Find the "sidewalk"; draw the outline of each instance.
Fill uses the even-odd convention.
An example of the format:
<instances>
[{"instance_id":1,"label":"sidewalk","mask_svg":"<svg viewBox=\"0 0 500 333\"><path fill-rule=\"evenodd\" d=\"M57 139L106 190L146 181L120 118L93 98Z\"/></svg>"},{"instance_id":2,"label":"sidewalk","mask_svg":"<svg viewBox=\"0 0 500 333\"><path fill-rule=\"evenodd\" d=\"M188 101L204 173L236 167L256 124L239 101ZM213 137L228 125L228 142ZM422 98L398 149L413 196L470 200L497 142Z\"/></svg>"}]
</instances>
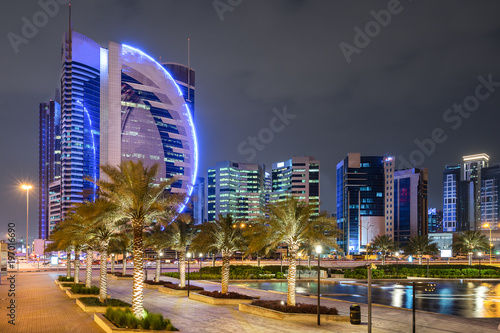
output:
<instances>
[{"instance_id":1,"label":"sidewalk","mask_svg":"<svg viewBox=\"0 0 500 333\"><path fill-rule=\"evenodd\" d=\"M151 289L144 289L146 309L152 312L158 312L170 319L175 326L183 332L201 332L233 333L240 332L341 332L366 332L367 310L366 305L361 304L363 325L352 325L348 323L324 323L319 327L314 323L299 323L282 321L239 312L237 306L216 306L180 297L170 296ZM92 315L84 312L55 285L53 280L57 277L57 273L26 273L17 276L16 287L16 327L7 324L8 287L4 278L0 287L0 332L59 333L57 332L85 333L102 332L93 321ZM455 332L480 333L499 332L497 328L500 319L471 319L445 315L417 312L417 332ZM411 311L387 307L373 306L373 332L411 332L412 315ZM108 291L111 296L131 303L132 280L108 280ZM286 300L286 294L275 293L230 286L230 290L267 299ZM321 304L336 307L342 315L349 315L349 308L352 303L341 301L322 299ZM193 284L202 286L207 290L220 290L220 284L209 282L201 282L193 281ZM297 302L316 304L316 298L297 296ZM93 284L98 286L98 274L94 271ZM162 277L163 280L177 282L176 279Z\"/></svg>"},{"instance_id":2,"label":"sidewalk","mask_svg":"<svg viewBox=\"0 0 500 333\"><path fill-rule=\"evenodd\" d=\"M15 326L8 323L7 310L11 297L8 294L9 289L6 278L2 276L2 285L0 285L0 332L5 333L63 333L67 332L76 333L101 333L102 331L90 315L84 312L76 305L75 300L70 298L53 283L58 274L34 273L23 273L16 275L15 290L16 317Z\"/></svg>"}]
</instances>

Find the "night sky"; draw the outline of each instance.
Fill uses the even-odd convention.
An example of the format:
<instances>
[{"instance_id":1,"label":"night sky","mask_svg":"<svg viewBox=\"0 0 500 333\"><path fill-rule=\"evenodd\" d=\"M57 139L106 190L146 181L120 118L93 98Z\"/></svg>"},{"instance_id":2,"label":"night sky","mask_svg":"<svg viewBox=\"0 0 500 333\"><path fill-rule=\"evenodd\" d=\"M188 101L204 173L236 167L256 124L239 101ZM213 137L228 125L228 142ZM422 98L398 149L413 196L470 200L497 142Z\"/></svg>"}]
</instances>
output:
<instances>
[{"instance_id":1,"label":"night sky","mask_svg":"<svg viewBox=\"0 0 500 333\"><path fill-rule=\"evenodd\" d=\"M321 208L335 214L336 164L350 152L359 152L365 155L382 155L389 152L399 157L397 165L402 166L402 158L415 165L429 168L429 206L442 208L442 172L445 164L460 162L463 155L483 152L489 154L493 163L500 162L498 109L500 105L500 3L496 1L312 1L286 0L124 1L72 0L73 28L104 46L113 41L137 47L157 59L187 64L187 39L191 37L191 65L196 71L196 102L195 119L200 147L200 175L205 177L207 168L222 160L262 163L270 170L271 164L295 156L312 155L321 161ZM3 1L0 13L1 39L0 51L1 85L0 139L1 144L0 185L1 232L3 237L8 222L16 223L19 236L25 234L26 214L26 195L19 187L22 181L38 182L38 104L53 98L60 76L61 66L60 59L62 35L68 26L67 4L51 8L53 15L43 15L38 1ZM38 235L37 191L30 195L30 236ZM265 144L259 141L255 156L247 151L250 136L259 138L259 132ZM32 23L35 17L40 27L23 37L24 20ZM284 126L272 119L285 111L289 115ZM414 141L427 142L423 150ZM277 131L269 131L271 121ZM468 111L458 105L465 103Z\"/></svg>"}]
</instances>

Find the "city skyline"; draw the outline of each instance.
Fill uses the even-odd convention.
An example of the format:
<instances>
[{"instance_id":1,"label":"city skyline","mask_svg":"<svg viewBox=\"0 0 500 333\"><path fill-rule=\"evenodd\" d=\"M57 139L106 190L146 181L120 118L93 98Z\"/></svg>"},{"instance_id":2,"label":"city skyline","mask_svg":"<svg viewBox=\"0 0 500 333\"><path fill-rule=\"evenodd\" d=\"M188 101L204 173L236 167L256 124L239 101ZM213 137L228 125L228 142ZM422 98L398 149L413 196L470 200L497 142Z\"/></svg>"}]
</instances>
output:
<instances>
[{"instance_id":1,"label":"city skyline","mask_svg":"<svg viewBox=\"0 0 500 333\"><path fill-rule=\"evenodd\" d=\"M403 10L358 53L352 54L348 64L339 45L343 42L353 44L354 28L372 20L371 9L377 12L387 7L387 2L361 4L357 7L346 4L321 6L319 2L243 3L220 16L210 2L194 8L180 3L165 4L152 1L146 5L132 1L118 7L112 18L105 15L115 4L73 1L74 29L104 45L111 39L144 49L157 60L186 64L187 60L187 38L191 38L191 64L197 75L197 102L196 120L200 143L199 176L206 177L207 167L223 160L233 160L242 163L262 163L269 167L273 162L285 160L291 156L314 156L322 162L321 179L321 208L335 213L335 165L351 150L374 156L392 152L401 164L414 159L429 170L429 207L442 208L442 172L446 164L459 163L463 155L487 153L493 163L500 162L495 126L499 101L496 82L500 81L499 67L494 58L499 46L495 40L499 25L494 19L494 3L465 4L459 8L439 3L434 6L435 12L428 12L423 4L402 3ZM30 180L33 185L37 184L38 150L37 116L38 104L53 97L60 70L58 59L62 33L67 29L67 7L61 5L56 13L15 51L9 38L4 38L2 46L2 99L4 106L1 123L4 158L1 183L4 187L2 205L5 223L13 221L23 230L25 193L17 188L17 180ZM34 2L28 5L10 4L3 18L4 37L12 33L22 36L23 16L29 21L43 8ZM36 191L32 190L30 198L30 235L35 235L37 215ZM454 103L468 105L477 91L484 97L474 113L453 108ZM266 11L260 26L250 33L245 29L253 18ZM449 24L442 28L437 13L440 8L449 11ZM186 17L194 17L196 22L184 29L178 29ZM165 21L158 19L161 12L178 12ZM254 145L256 154L242 153L241 144L246 148ZM427 23L414 26L414 21L424 17ZM157 14L147 10L151 6L158 6ZM105 26L93 24L92 20L109 23ZM257 147L248 137L258 137ZM155 18L161 29L150 24ZM295 25L300 17L306 24Z\"/></svg>"}]
</instances>

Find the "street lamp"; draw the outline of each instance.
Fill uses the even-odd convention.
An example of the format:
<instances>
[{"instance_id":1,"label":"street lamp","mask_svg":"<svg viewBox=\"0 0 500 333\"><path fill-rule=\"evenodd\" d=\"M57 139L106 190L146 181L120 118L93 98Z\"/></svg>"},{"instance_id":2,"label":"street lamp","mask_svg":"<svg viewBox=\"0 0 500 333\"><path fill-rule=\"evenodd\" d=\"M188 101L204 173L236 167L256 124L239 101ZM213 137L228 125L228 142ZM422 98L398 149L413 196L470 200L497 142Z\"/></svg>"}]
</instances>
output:
<instances>
[{"instance_id":1,"label":"street lamp","mask_svg":"<svg viewBox=\"0 0 500 333\"><path fill-rule=\"evenodd\" d=\"M203 253L199 253L200 262L199 263L199 271L200 281L202 278L202 273L201 268L202 270L202 259Z\"/></svg>"},{"instance_id":2,"label":"street lamp","mask_svg":"<svg viewBox=\"0 0 500 333\"><path fill-rule=\"evenodd\" d=\"M20 187L24 190L26 190L26 200L27 198L26 214L27 218L26 219L27 224L26 237L26 263L28 263L29 255L29 242L28 238L29 216L29 190L32 189L32 185L28 184L24 184Z\"/></svg>"},{"instance_id":3,"label":"street lamp","mask_svg":"<svg viewBox=\"0 0 500 333\"><path fill-rule=\"evenodd\" d=\"M483 228L489 228L490 234L489 240L490 246L490 266L492 263L492 246L493 248L492 240L492 236L491 234L492 230L492 226L489 224L487 223L483 225Z\"/></svg>"},{"instance_id":4,"label":"street lamp","mask_svg":"<svg viewBox=\"0 0 500 333\"><path fill-rule=\"evenodd\" d=\"M398 275L398 274L397 265L398 267L398 263L399 253L400 255L399 251L397 251L395 252L396 260L396 279Z\"/></svg>"},{"instance_id":5,"label":"street lamp","mask_svg":"<svg viewBox=\"0 0 500 333\"><path fill-rule=\"evenodd\" d=\"M187 252L186 255L188 259L187 262L188 260L188 264L187 281L188 279L187 292L188 297L189 299L190 287L189 273L190 271L190 261L191 253L189 252Z\"/></svg>"},{"instance_id":6,"label":"street lamp","mask_svg":"<svg viewBox=\"0 0 500 333\"><path fill-rule=\"evenodd\" d=\"M322 247L321 245L317 245L316 248L316 252L318 256L318 267L317 271L318 275L317 288L317 324L319 327L320 323L320 255L322 251Z\"/></svg>"},{"instance_id":7,"label":"street lamp","mask_svg":"<svg viewBox=\"0 0 500 333\"><path fill-rule=\"evenodd\" d=\"M479 267L479 273L481 279L481 261L482 253L480 252L478 253Z\"/></svg>"},{"instance_id":8,"label":"street lamp","mask_svg":"<svg viewBox=\"0 0 500 333\"><path fill-rule=\"evenodd\" d=\"M367 243L366 248L366 257L365 259L367 262L368 258L368 253L370 245L370 243Z\"/></svg>"}]
</instances>

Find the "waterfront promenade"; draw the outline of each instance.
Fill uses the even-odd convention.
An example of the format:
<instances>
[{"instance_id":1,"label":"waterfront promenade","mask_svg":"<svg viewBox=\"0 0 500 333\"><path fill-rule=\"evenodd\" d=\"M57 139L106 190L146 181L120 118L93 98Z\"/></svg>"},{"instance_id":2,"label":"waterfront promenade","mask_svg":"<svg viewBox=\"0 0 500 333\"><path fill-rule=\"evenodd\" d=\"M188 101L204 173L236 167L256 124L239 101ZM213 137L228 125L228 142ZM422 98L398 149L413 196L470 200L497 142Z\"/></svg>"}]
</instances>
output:
<instances>
[{"instance_id":1,"label":"waterfront promenade","mask_svg":"<svg viewBox=\"0 0 500 333\"><path fill-rule=\"evenodd\" d=\"M170 296L145 288L145 308L152 312L159 312L171 319L172 323L183 332L215 332L219 333L254 332L367 332L367 307L361 304L363 325L357 326L346 323L324 323L319 327L314 323L298 323L282 321L239 312L236 306L215 306L181 297ZM88 333L101 332L100 328L93 322L92 315L83 311L53 283L58 274L54 272L43 272L39 273L20 273L16 279L16 326L8 325L7 308L11 298L7 295L9 287L3 277L0 289L0 332L31 332L36 333L55 332ZM499 319L488 319L466 318L422 312L417 312L417 332L498 332ZM411 332L412 311L388 307L373 306L373 332ZM108 289L111 296L131 303L132 280L114 280L110 279ZM286 300L286 295L277 293L253 290L230 286L230 291L236 291L267 299ZM349 302L322 299L322 305L337 307L341 315L349 315ZM192 283L203 286L206 290L219 290L221 285L211 282L196 282ZM296 301L315 304L317 299L298 296ZM94 271L93 284L98 285L97 271ZM163 278L165 280L176 281L175 279Z\"/></svg>"}]
</instances>

